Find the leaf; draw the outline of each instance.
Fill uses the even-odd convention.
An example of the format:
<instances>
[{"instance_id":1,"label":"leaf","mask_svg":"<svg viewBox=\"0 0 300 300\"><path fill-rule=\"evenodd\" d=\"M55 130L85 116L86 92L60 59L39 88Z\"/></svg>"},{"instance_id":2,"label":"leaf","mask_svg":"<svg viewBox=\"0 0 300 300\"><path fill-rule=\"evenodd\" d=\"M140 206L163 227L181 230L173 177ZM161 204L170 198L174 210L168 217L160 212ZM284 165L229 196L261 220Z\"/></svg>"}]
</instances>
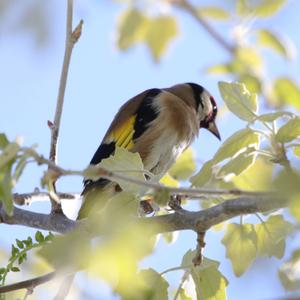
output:
<instances>
[{"instance_id":1,"label":"leaf","mask_svg":"<svg viewBox=\"0 0 300 300\"><path fill-rule=\"evenodd\" d=\"M274 216L270 216L266 222L255 225L255 228L257 236L257 250L260 255L266 255L270 257L274 256L278 258L282 258L284 254L285 248L285 237L292 231L293 227L291 223L284 220L282 215L276 215Z\"/></svg>"},{"instance_id":2,"label":"leaf","mask_svg":"<svg viewBox=\"0 0 300 300\"><path fill-rule=\"evenodd\" d=\"M194 173L196 169L196 165L193 150L189 147L187 150L183 152L177 160L175 164L173 165L169 171L169 174L174 178L178 180L186 180Z\"/></svg>"},{"instance_id":3,"label":"leaf","mask_svg":"<svg viewBox=\"0 0 300 300\"><path fill-rule=\"evenodd\" d=\"M119 173L127 176L134 179L145 181L144 173L144 169L142 161L138 153L132 153L123 148L116 147L115 154L107 158L102 160L96 167L101 167L112 172ZM123 191L134 192L139 192L142 188L137 184L128 182L121 179L115 179L113 180L119 184ZM85 177L89 178L88 174L86 174Z\"/></svg>"},{"instance_id":4,"label":"leaf","mask_svg":"<svg viewBox=\"0 0 300 300\"><path fill-rule=\"evenodd\" d=\"M245 171L255 162L256 154L254 153L255 149L251 147L237 156L233 158L227 163L223 166L222 166L217 175L218 178L226 177L230 175L231 176L237 176L241 174L241 173Z\"/></svg>"},{"instance_id":5,"label":"leaf","mask_svg":"<svg viewBox=\"0 0 300 300\"><path fill-rule=\"evenodd\" d=\"M192 185L193 186L197 187L201 187L207 183L210 179L212 175L212 168L214 164L214 162L215 161L212 160L208 161L203 165L201 169L195 176L191 177L190 181Z\"/></svg>"},{"instance_id":6,"label":"leaf","mask_svg":"<svg viewBox=\"0 0 300 300\"><path fill-rule=\"evenodd\" d=\"M187 266L191 266L190 270L192 278L194 282L197 296L197 299L214 300L226 300L226 291L227 281L225 277L221 273L218 269L219 265L219 262L204 257L202 262L200 266L193 267L192 260L195 256L196 252L189 250L184 256L181 264L183 267Z\"/></svg>"},{"instance_id":7,"label":"leaf","mask_svg":"<svg viewBox=\"0 0 300 300\"><path fill-rule=\"evenodd\" d=\"M3 150L9 143L9 141L4 133L1 133L0 136L0 150Z\"/></svg>"},{"instance_id":8,"label":"leaf","mask_svg":"<svg viewBox=\"0 0 300 300\"><path fill-rule=\"evenodd\" d=\"M235 83L219 82L219 88L221 95L227 106L229 110L235 114L236 116L245 121L251 122L256 118L256 114L258 109L257 98L257 94L251 94L247 89L244 84L240 83Z\"/></svg>"},{"instance_id":9,"label":"leaf","mask_svg":"<svg viewBox=\"0 0 300 300\"><path fill-rule=\"evenodd\" d=\"M233 223L227 225L226 232L222 240L222 242L226 249L226 257L230 259L232 264L233 270L236 276L241 276L247 269L252 263L256 257L256 253L257 239L254 227L252 224L245 224L241 225Z\"/></svg>"},{"instance_id":10,"label":"leaf","mask_svg":"<svg viewBox=\"0 0 300 300\"><path fill-rule=\"evenodd\" d=\"M293 152L296 157L300 158L300 146L297 146L296 148L295 146Z\"/></svg>"},{"instance_id":11,"label":"leaf","mask_svg":"<svg viewBox=\"0 0 300 300\"><path fill-rule=\"evenodd\" d=\"M147 44L155 61L158 61L165 52L170 42L177 34L178 29L177 28L177 23L175 18L170 16L159 16L150 20L150 24L147 32L145 37L145 41Z\"/></svg>"},{"instance_id":12,"label":"leaf","mask_svg":"<svg viewBox=\"0 0 300 300\"><path fill-rule=\"evenodd\" d=\"M10 216L12 215L13 211L13 200L12 189L14 185L14 183L11 174L12 163L11 162L1 169L0 170L0 200L3 204L4 209L6 213Z\"/></svg>"},{"instance_id":13,"label":"leaf","mask_svg":"<svg viewBox=\"0 0 300 300\"><path fill-rule=\"evenodd\" d=\"M22 156L21 156L18 161L14 170L14 172L13 176L14 180L18 181L24 170L26 166L27 162L27 160L29 156L30 155L26 154Z\"/></svg>"},{"instance_id":14,"label":"leaf","mask_svg":"<svg viewBox=\"0 0 300 300\"><path fill-rule=\"evenodd\" d=\"M205 6L197 8L198 13L202 16L205 17L217 20L228 20L230 17L229 13L225 10L219 7L213 6Z\"/></svg>"},{"instance_id":15,"label":"leaf","mask_svg":"<svg viewBox=\"0 0 300 300\"><path fill-rule=\"evenodd\" d=\"M252 1L238 0L236 3L237 7L236 7L238 14L247 15L255 15L261 17L268 17L274 14L279 10L280 10L283 5L286 1L287 0L271 0L273 1L268 0Z\"/></svg>"},{"instance_id":16,"label":"leaf","mask_svg":"<svg viewBox=\"0 0 300 300\"><path fill-rule=\"evenodd\" d=\"M217 64L207 68L206 71L208 74L217 75L221 75L231 73L232 70L228 64Z\"/></svg>"},{"instance_id":17,"label":"leaf","mask_svg":"<svg viewBox=\"0 0 300 300\"><path fill-rule=\"evenodd\" d=\"M179 182L172 177L169 173L166 173L160 180L159 182L164 185L166 186L175 187L179 187Z\"/></svg>"},{"instance_id":18,"label":"leaf","mask_svg":"<svg viewBox=\"0 0 300 300\"><path fill-rule=\"evenodd\" d=\"M138 275L138 280L142 281L141 282L140 285L144 287L139 292L139 298L137 299L145 300L149 299L154 300L168 299L168 289L169 285L167 281L158 273L153 269L149 269L145 270L141 270Z\"/></svg>"},{"instance_id":19,"label":"leaf","mask_svg":"<svg viewBox=\"0 0 300 300\"><path fill-rule=\"evenodd\" d=\"M297 194L292 197L290 202L289 205L289 210L292 216L299 222L300 222L300 194Z\"/></svg>"},{"instance_id":20,"label":"leaf","mask_svg":"<svg viewBox=\"0 0 300 300\"><path fill-rule=\"evenodd\" d=\"M191 296L189 296L184 288L181 288L179 289L178 298L176 299L181 300L193 300Z\"/></svg>"},{"instance_id":21,"label":"leaf","mask_svg":"<svg viewBox=\"0 0 300 300\"><path fill-rule=\"evenodd\" d=\"M224 142L215 155L213 159L214 163L217 163L234 155L246 147L256 147L257 149L259 142L259 133L249 128L245 128L236 132L226 140Z\"/></svg>"},{"instance_id":22,"label":"leaf","mask_svg":"<svg viewBox=\"0 0 300 300\"><path fill-rule=\"evenodd\" d=\"M20 269L17 267L12 267L10 270L13 272L20 272Z\"/></svg>"},{"instance_id":23,"label":"leaf","mask_svg":"<svg viewBox=\"0 0 300 300\"><path fill-rule=\"evenodd\" d=\"M45 239L42 233L43 232L37 231L35 234L35 239L38 243L42 243Z\"/></svg>"},{"instance_id":24,"label":"leaf","mask_svg":"<svg viewBox=\"0 0 300 300\"><path fill-rule=\"evenodd\" d=\"M300 89L299 87L293 80L286 77L280 77L275 80L274 85L274 91L277 98L282 102L286 104L291 105L298 109L300 109L300 100L299 102L300 96Z\"/></svg>"},{"instance_id":25,"label":"leaf","mask_svg":"<svg viewBox=\"0 0 300 300\"><path fill-rule=\"evenodd\" d=\"M23 242L18 239L16 239L16 243L19 248L22 249L24 248Z\"/></svg>"},{"instance_id":26,"label":"leaf","mask_svg":"<svg viewBox=\"0 0 300 300\"><path fill-rule=\"evenodd\" d=\"M17 155L20 148L19 144L15 142L12 142L5 147L0 155L0 170L7 164L12 161L16 159L16 155Z\"/></svg>"},{"instance_id":27,"label":"leaf","mask_svg":"<svg viewBox=\"0 0 300 300\"><path fill-rule=\"evenodd\" d=\"M279 129L275 137L277 142L283 143L287 143L291 141L300 136L300 118L294 118L290 120L284 125Z\"/></svg>"},{"instance_id":28,"label":"leaf","mask_svg":"<svg viewBox=\"0 0 300 300\"><path fill-rule=\"evenodd\" d=\"M260 43L260 44L270 48L279 54L285 57L286 58L291 58L291 54L288 48L286 47L285 46L284 42L279 39L276 35L269 30L265 29L261 29L257 31L258 39L258 43Z\"/></svg>"},{"instance_id":29,"label":"leaf","mask_svg":"<svg viewBox=\"0 0 300 300\"><path fill-rule=\"evenodd\" d=\"M149 22L147 17L137 9L131 9L126 11L121 15L119 19L118 34L118 47L123 50L126 50L138 42L143 40L148 29L148 24Z\"/></svg>"},{"instance_id":30,"label":"leaf","mask_svg":"<svg viewBox=\"0 0 300 300\"><path fill-rule=\"evenodd\" d=\"M234 177L232 180L236 188L243 190L262 191L271 190L272 176L273 165L267 162L262 158L257 158L254 164L248 169L244 172L238 176Z\"/></svg>"},{"instance_id":31,"label":"leaf","mask_svg":"<svg viewBox=\"0 0 300 300\"><path fill-rule=\"evenodd\" d=\"M300 254L300 250L298 249L293 252L292 257L281 266L279 270L279 277L281 281L281 282L285 289L291 291L295 290L299 290L300 284L300 280L298 276L299 272Z\"/></svg>"},{"instance_id":32,"label":"leaf","mask_svg":"<svg viewBox=\"0 0 300 300\"><path fill-rule=\"evenodd\" d=\"M289 112L279 111L277 112L262 114L255 119L264 122L272 122L278 119L279 118L286 117L290 117L290 118L294 116L295 115Z\"/></svg>"}]
</instances>

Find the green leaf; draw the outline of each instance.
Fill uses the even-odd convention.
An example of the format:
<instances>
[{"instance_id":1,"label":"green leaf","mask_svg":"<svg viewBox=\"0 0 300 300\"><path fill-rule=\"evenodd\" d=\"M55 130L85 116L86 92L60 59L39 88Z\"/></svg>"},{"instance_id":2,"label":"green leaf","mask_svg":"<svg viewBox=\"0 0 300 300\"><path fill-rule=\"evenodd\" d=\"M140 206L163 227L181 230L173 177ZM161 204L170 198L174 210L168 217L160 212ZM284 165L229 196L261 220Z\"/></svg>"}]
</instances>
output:
<instances>
[{"instance_id":1,"label":"green leaf","mask_svg":"<svg viewBox=\"0 0 300 300\"><path fill-rule=\"evenodd\" d=\"M300 146L297 146L296 148L295 146L293 152L296 157L300 158Z\"/></svg>"},{"instance_id":2,"label":"green leaf","mask_svg":"<svg viewBox=\"0 0 300 300\"><path fill-rule=\"evenodd\" d=\"M93 176L93 170L96 170L97 167L101 167L112 172L123 174L134 179L145 181L144 173L144 169L142 161L138 153L132 153L123 148L117 147L114 154L108 158L102 160L96 167L92 166L88 167L84 175L86 178L90 178L94 180L99 178ZM130 183L121 179L115 179L113 180L119 184L123 191L134 192L138 192L142 189L138 184Z\"/></svg>"},{"instance_id":3,"label":"green leaf","mask_svg":"<svg viewBox=\"0 0 300 300\"><path fill-rule=\"evenodd\" d=\"M1 133L0 136L0 150L3 150L9 143L9 141L4 133Z\"/></svg>"},{"instance_id":4,"label":"green leaf","mask_svg":"<svg viewBox=\"0 0 300 300\"><path fill-rule=\"evenodd\" d=\"M266 222L255 225L255 228L257 236L257 250L260 255L266 255L270 257L274 256L278 258L282 258L284 254L285 248L285 237L291 232L293 228L292 224L284 220L282 215L276 215L274 216L270 216Z\"/></svg>"},{"instance_id":5,"label":"green leaf","mask_svg":"<svg viewBox=\"0 0 300 300\"><path fill-rule=\"evenodd\" d=\"M279 270L279 277L281 281L281 282L285 289L291 291L295 290L299 290L300 284L300 280L298 276L299 272L300 255L300 251L299 249L295 251L294 251L291 258L282 265Z\"/></svg>"},{"instance_id":6,"label":"green leaf","mask_svg":"<svg viewBox=\"0 0 300 300\"><path fill-rule=\"evenodd\" d=\"M164 185L166 186L175 187L179 187L179 182L172 177L169 173L166 173L160 180L159 182Z\"/></svg>"},{"instance_id":7,"label":"green leaf","mask_svg":"<svg viewBox=\"0 0 300 300\"><path fill-rule=\"evenodd\" d=\"M232 181L237 189L243 190L258 191L264 191L272 189L272 175L273 165L264 159L259 157L252 166L240 175L233 178Z\"/></svg>"},{"instance_id":8,"label":"green leaf","mask_svg":"<svg viewBox=\"0 0 300 300\"><path fill-rule=\"evenodd\" d=\"M225 277L221 273L218 269L219 265L219 262L204 257L202 262L200 266L193 266L192 260L195 256L196 252L189 250L184 256L181 264L183 267L187 266L191 266L190 270L193 281L194 281L197 297L198 300L204 299L207 300L226 300L226 291L227 281Z\"/></svg>"},{"instance_id":9,"label":"green leaf","mask_svg":"<svg viewBox=\"0 0 300 300\"><path fill-rule=\"evenodd\" d=\"M213 159L214 163L217 163L225 159L229 158L233 156L244 148L247 147L253 147L257 148L259 143L259 133L249 128L245 128L236 132L226 140L224 142L215 155Z\"/></svg>"},{"instance_id":10,"label":"green leaf","mask_svg":"<svg viewBox=\"0 0 300 300\"><path fill-rule=\"evenodd\" d=\"M16 239L16 243L19 248L22 249L24 248L23 242L18 239Z\"/></svg>"},{"instance_id":11,"label":"green leaf","mask_svg":"<svg viewBox=\"0 0 300 300\"><path fill-rule=\"evenodd\" d=\"M118 47L123 50L126 50L138 42L143 40L148 29L148 24L149 22L147 17L137 9L131 9L126 11L120 16L118 30Z\"/></svg>"},{"instance_id":12,"label":"green leaf","mask_svg":"<svg viewBox=\"0 0 300 300\"><path fill-rule=\"evenodd\" d=\"M291 105L298 109L300 109L300 100L299 102L300 96L300 89L296 83L293 80L286 77L280 77L275 80L274 85L274 91L277 98L282 102L286 104Z\"/></svg>"},{"instance_id":13,"label":"green leaf","mask_svg":"<svg viewBox=\"0 0 300 300\"><path fill-rule=\"evenodd\" d=\"M241 276L249 267L252 263L256 257L256 253L257 239L255 230L253 224L246 224L242 225L233 223L227 225L226 232L222 240L223 245L226 247L226 257L230 259L232 264L233 270L236 276Z\"/></svg>"},{"instance_id":14,"label":"green leaf","mask_svg":"<svg viewBox=\"0 0 300 300\"><path fill-rule=\"evenodd\" d=\"M3 204L3 206L7 214L11 216L13 212L13 200L12 189L14 185L14 183L11 174L12 162L9 162L6 166L2 168L2 171L0 168L0 200Z\"/></svg>"},{"instance_id":15,"label":"green leaf","mask_svg":"<svg viewBox=\"0 0 300 300\"><path fill-rule=\"evenodd\" d=\"M282 143L287 143L291 141L300 136L300 118L293 118L280 128L277 133L275 139L276 137L276 141Z\"/></svg>"},{"instance_id":16,"label":"green leaf","mask_svg":"<svg viewBox=\"0 0 300 300\"><path fill-rule=\"evenodd\" d=\"M145 37L145 41L147 44L155 61L158 61L165 52L170 42L177 34L178 29L177 28L177 24L176 19L170 16L159 16L154 19L151 19L149 27Z\"/></svg>"},{"instance_id":17,"label":"green leaf","mask_svg":"<svg viewBox=\"0 0 300 300\"><path fill-rule=\"evenodd\" d=\"M208 74L217 75L221 75L231 73L232 71L231 67L227 64L217 64L207 68L206 71Z\"/></svg>"},{"instance_id":18,"label":"green leaf","mask_svg":"<svg viewBox=\"0 0 300 300\"><path fill-rule=\"evenodd\" d=\"M197 10L199 14L200 15L204 17L205 17L217 20L227 20L230 18L230 14L225 10L219 7L213 6L207 6L203 7L199 7Z\"/></svg>"},{"instance_id":19,"label":"green leaf","mask_svg":"<svg viewBox=\"0 0 300 300\"><path fill-rule=\"evenodd\" d=\"M227 106L229 110L242 120L250 122L254 120L257 116L256 114L258 109L257 98L257 94L251 94L247 89L245 85L241 83L235 83L219 82L219 88L221 95Z\"/></svg>"},{"instance_id":20,"label":"green leaf","mask_svg":"<svg viewBox=\"0 0 300 300\"><path fill-rule=\"evenodd\" d=\"M181 300L193 300L191 296L189 296L184 288L181 288L179 289L178 298L176 299Z\"/></svg>"},{"instance_id":21,"label":"green leaf","mask_svg":"<svg viewBox=\"0 0 300 300\"><path fill-rule=\"evenodd\" d=\"M236 3L236 9L238 14L247 15L253 15L261 17L267 17L271 16L281 9L281 7L285 4L286 0L271 0L273 1L268 0L252 1L238 0Z\"/></svg>"},{"instance_id":22,"label":"green leaf","mask_svg":"<svg viewBox=\"0 0 300 300\"><path fill-rule=\"evenodd\" d=\"M186 180L194 173L196 169L196 165L193 150L189 148L185 151L184 151L182 155L178 158L176 162L171 168L168 173L174 178L178 180Z\"/></svg>"},{"instance_id":23,"label":"green leaf","mask_svg":"<svg viewBox=\"0 0 300 300\"><path fill-rule=\"evenodd\" d=\"M223 166L222 166L217 175L218 179L219 177L223 178L228 176L228 175L232 176L237 176L239 175L248 169L255 161L256 156L255 152L255 148L251 147L237 156L233 158L227 163Z\"/></svg>"},{"instance_id":24,"label":"green leaf","mask_svg":"<svg viewBox=\"0 0 300 300\"><path fill-rule=\"evenodd\" d=\"M292 197L290 202L289 205L289 210L292 216L299 222L300 222L300 194L297 194Z\"/></svg>"},{"instance_id":25,"label":"green leaf","mask_svg":"<svg viewBox=\"0 0 300 300\"><path fill-rule=\"evenodd\" d=\"M16 165L14 172L13 177L16 181L19 180L19 179L23 172L26 166L28 157L30 157L27 154L23 155L23 156L19 158L18 163Z\"/></svg>"},{"instance_id":26,"label":"green leaf","mask_svg":"<svg viewBox=\"0 0 300 300\"><path fill-rule=\"evenodd\" d=\"M20 269L17 267L12 267L10 270L13 272L20 272Z\"/></svg>"},{"instance_id":27,"label":"green leaf","mask_svg":"<svg viewBox=\"0 0 300 300\"><path fill-rule=\"evenodd\" d=\"M257 31L258 39L258 43L260 43L260 44L270 48L279 54L285 57L286 58L290 58L291 56L291 54L288 48L286 47L285 46L284 42L279 39L276 35L269 30L265 29L261 29Z\"/></svg>"},{"instance_id":28,"label":"green leaf","mask_svg":"<svg viewBox=\"0 0 300 300\"><path fill-rule=\"evenodd\" d=\"M190 181L192 185L193 186L197 187L201 187L207 183L211 178L212 174L212 168L214 164L214 162L215 161L212 160L208 161L203 165L201 169L195 176L191 177Z\"/></svg>"},{"instance_id":29,"label":"green leaf","mask_svg":"<svg viewBox=\"0 0 300 300\"><path fill-rule=\"evenodd\" d=\"M294 114L293 114L289 112L279 111L277 112L262 114L255 119L264 122L272 122L278 119L278 118L287 117L294 117Z\"/></svg>"},{"instance_id":30,"label":"green leaf","mask_svg":"<svg viewBox=\"0 0 300 300\"><path fill-rule=\"evenodd\" d=\"M37 231L35 234L35 240L39 243L45 242L44 241L45 239L42 233L43 232Z\"/></svg>"},{"instance_id":31,"label":"green leaf","mask_svg":"<svg viewBox=\"0 0 300 300\"><path fill-rule=\"evenodd\" d=\"M153 269L148 269L146 270L141 270L138 275L141 282L140 284L144 287L143 288L139 293L139 299L148 299L155 300L168 299L168 289L169 285L167 281L158 273Z\"/></svg>"},{"instance_id":32,"label":"green leaf","mask_svg":"<svg viewBox=\"0 0 300 300\"><path fill-rule=\"evenodd\" d=\"M19 144L15 142L13 142L9 144L3 149L3 151L0 156L0 170L6 165L10 162L15 160L17 155L20 148Z\"/></svg>"}]
</instances>

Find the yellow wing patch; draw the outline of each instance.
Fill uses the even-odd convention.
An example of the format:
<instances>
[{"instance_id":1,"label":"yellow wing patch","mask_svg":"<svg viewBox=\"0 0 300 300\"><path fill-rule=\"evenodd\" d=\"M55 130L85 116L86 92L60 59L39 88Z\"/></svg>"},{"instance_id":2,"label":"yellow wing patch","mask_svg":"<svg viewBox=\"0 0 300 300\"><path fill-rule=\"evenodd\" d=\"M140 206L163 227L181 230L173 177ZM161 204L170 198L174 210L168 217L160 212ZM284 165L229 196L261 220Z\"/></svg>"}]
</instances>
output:
<instances>
[{"instance_id":1,"label":"yellow wing patch","mask_svg":"<svg viewBox=\"0 0 300 300\"><path fill-rule=\"evenodd\" d=\"M125 122L120 126L118 127L113 131L111 133L108 138L111 140L115 141L116 145L116 146L124 148L128 150L132 149L134 145L132 138L133 138L134 132L134 125L136 117L137 116L132 116Z\"/></svg>"}]
</instances>

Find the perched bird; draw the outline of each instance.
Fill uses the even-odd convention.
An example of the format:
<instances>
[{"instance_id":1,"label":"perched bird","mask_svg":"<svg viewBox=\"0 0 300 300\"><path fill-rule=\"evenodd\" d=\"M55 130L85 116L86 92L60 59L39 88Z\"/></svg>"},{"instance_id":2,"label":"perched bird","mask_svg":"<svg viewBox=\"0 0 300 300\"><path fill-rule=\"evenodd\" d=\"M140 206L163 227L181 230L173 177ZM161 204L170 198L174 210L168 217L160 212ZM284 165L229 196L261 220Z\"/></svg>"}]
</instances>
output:
<instances>
[{"instance_id":1,"label":"perched bird","mask_svg":"<svg viewBox=\"0 0 300 300\"><path fill-rule=\"evenodd\" d=\"M164 175L182 152L190 145L198 134L200 128L204 128L208 130L220 140L220 135L216 125L215 120L217 113L217 106L215 100L206 89L199 85L194 83L184 83L161 89L155 88L147 90L130 99L120 108L92 159L90 164L96 164L100 163L102 159L107 158L114 153L116 146L124 148L132 152L139 152L145 169L161 178ZM78 216L79 219L87 216L97 202L101 201L96 194L106 192L108 197L113 195L119 187L106 179L101 178L95 182L89 179L84 181L83 199L83 203Z\"/></svg>"}]
</instances>

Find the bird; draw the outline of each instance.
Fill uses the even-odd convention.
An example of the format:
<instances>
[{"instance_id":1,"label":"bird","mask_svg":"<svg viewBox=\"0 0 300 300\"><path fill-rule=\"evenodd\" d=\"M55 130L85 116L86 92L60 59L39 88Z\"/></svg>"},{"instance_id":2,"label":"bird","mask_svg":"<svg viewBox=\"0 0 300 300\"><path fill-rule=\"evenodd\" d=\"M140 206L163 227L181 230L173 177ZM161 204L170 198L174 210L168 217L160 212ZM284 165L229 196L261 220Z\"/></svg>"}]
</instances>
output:
<instances>
[{"instance_id":1,"label":"bird","mask_svg":"<svg viewBox=\"0 0 300 300\"><path fill-rule=\"evenodd\" d=\"M218 110L216 102L213 96L202 86L195 83L182 83L165 88L154 88L148 89L142 92L130 99L121 106L114 118L98 148L90 161L90 165L97 165L104 159L109 157L114 154L116 147L124 148L133 153L139 153L145 169L160 178L165 174L184 150L188 148L198 135L201 128L206 129L221 141L220 133L216 125L216 118ZM101 178L96 180L84 179L83 203L79 211L78 219L86 218L95 207L99 205L102 207L100 198L104 196L108 198L112 197L116 192L120 191L120 187L107 179Z\"/></svg>"}]
</instances>

